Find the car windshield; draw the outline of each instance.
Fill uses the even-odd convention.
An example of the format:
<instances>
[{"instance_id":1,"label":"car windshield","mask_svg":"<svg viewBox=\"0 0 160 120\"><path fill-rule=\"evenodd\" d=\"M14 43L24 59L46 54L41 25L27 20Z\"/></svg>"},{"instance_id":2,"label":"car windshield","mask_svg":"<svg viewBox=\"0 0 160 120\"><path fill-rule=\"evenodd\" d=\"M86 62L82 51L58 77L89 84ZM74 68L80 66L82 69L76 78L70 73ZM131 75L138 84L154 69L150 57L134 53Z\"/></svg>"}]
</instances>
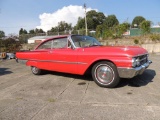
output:
<instances>
[{"instance_id":1,"label":"car windshield","mask_svg":"<svg viewBox=\"0 0 160 120\"><path fill-rule=\"evenodd\" d=\"M98 42L99 41L94 38L95 37L88 36L76 35L72 35L71 37L73 41L75 46L78 47L85 47L96 46L100 46L102 45Z\"/></svg>"}]
</instances>

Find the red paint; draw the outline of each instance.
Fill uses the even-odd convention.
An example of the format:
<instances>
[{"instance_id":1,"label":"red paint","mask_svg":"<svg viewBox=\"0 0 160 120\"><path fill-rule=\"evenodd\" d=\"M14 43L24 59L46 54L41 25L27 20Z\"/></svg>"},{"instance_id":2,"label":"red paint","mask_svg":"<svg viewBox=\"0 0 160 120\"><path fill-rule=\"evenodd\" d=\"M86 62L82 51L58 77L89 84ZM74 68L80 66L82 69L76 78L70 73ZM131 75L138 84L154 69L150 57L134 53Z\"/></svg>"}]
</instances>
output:
<instances>
[{"instance_id":1,"label":"red paint","mask_svg":"<svg viewBox=\"0 0 160 120\"><path fill-rule=\"evenodd\" d=\"M44 41L37 46L35 50L31 51L21 52L17 52L15 56L19 59L24 59L29 61L25 64L29 66L34 66L39 68L42 69L54 71L70 73L83 75L85 72L90 66L98 61L107 60L112 62L118 67L126 67L130 68L132 65L131 60L132 62L132 57L144 54L148 54L148 52L144 49L140 47L126 46L96 46L80 48L76 48L74 49L70 48L52 49L44 49L38 50L38 47L45 42L48 41L55 39L68 37L68 35L63 35L65 36L57 36Z\"/></svg>"}]
</instances>

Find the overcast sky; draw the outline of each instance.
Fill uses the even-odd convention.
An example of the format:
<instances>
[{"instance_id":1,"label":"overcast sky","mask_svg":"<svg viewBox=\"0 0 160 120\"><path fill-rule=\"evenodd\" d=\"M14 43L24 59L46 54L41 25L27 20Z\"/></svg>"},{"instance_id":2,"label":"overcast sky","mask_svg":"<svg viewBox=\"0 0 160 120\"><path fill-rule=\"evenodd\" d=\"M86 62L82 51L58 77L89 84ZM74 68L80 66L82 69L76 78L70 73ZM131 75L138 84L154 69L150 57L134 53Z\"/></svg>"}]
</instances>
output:
<instances>
[{"instance_id":1,"label":"overcast sky","mask_svg":"<svg viewBox=\"0 0 160 120\"><path fill-rule=\"evenodd\" d=\"M6 34L7 35L11 33L18 34L20 28L24 28L28 31L32 29L39 28L41 28L46 31L52 27L57 26L58 22L62 21L66 21L68 23L72 23L73 27L76 24L79 16L84 17L84 12L83 5L85 2L87 6L87 10L91 10L93 9L99 12L103 12L105 15L109 15L113 14L116 15L120 23L127 21L131 23L134 17L137 16L142 16L146 18L148 20L152 21L154 25L158 24L159 21L160 23L160 0L95 0L97 1L89 0L0 0L0 30L3 30Z\"/></svg>"}]
</instances>

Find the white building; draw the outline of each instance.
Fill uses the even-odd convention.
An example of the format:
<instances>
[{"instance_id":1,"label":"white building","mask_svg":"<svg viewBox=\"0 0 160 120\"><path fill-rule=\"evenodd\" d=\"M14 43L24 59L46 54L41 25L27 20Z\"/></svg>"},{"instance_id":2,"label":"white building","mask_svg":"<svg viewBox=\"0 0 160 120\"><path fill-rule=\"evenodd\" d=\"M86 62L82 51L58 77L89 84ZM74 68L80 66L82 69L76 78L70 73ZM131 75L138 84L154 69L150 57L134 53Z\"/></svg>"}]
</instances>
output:
<instances>
[{"instance_id":1,"label":"white building","mask_svg":"<svg viewBox=\"0 0 160 120\"><path fill-rule=\"evenodd\" d=\"M28 44L37 43L41 42L45 40L53 37L54 36L36 36L28 39Z\"/></svg>"},{"instance_id":2,"label":"white building","mask_svg":"<svg viewBox=\"0 0 160 120\"><path fill-rule=\"evenodd\" d=\"M153 26L151 27L153 28L160 28L160 25L155 25Z\"/></svg>"}]
</instances>

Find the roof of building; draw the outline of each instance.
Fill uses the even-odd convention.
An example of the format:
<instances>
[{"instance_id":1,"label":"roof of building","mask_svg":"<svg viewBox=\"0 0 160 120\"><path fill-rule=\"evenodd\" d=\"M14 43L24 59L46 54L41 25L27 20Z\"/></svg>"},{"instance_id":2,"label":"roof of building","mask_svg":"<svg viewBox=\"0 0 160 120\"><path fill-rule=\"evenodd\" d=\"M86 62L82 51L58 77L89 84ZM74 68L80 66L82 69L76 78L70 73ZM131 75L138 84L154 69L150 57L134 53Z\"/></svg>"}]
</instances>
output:
<instances>
[{"instance_id":1,"label":"roof of building","mask_svg":"<svg viewBox=\"0 0 160 120\"><path fill-rule=\"evenodd\" d=\"M55 37L53 36L35 36L28 39L29 40L38 40L36 39L40 40L43 40Z\"/></svg>"}]
</instances>

